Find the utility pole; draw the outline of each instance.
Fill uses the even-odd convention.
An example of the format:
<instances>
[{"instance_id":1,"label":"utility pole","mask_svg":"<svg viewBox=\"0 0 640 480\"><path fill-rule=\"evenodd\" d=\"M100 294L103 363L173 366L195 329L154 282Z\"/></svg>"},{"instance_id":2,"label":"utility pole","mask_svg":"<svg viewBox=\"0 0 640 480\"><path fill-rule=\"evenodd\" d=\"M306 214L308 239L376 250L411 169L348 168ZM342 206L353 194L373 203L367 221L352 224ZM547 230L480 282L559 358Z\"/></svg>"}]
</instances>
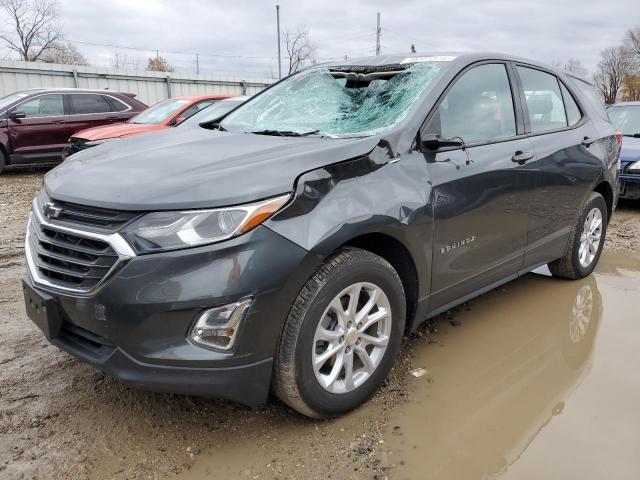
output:
<instances>
[{"instance_id":1,"label":"utility pole","mask_svg":"<svg viewBox=\"0 0 640 480\"><path fill-rule=\"evenodd\" d=\"M376 55L380 55L381 45L380 46L381 29L380 22L381 24L380 18L380 14L378 11L377 15L377 19L376 38Z\"/></svg>"},{"instance_id":2,"label":"utility pole","mask_svg":"<svg viewBox=\"0 0 640 480\"><path fill-rule=\"evenodd\" d=\"M281 51L280 28L280 6L276 5L277 27L277 40L278 62L278 76L279 80L282 76L281 59Z\"/></svg>"},{"instance_id":3,"label":"utility pole","mask_svg":"<svg viewBox=\"0 0 640 480\"><path fill-rule=\"evenodd\" d=\"M198 74L200 73L199 68L199 54L197 53L195 54L196 60L196 73Z\"/></svg>"}]
</instances>

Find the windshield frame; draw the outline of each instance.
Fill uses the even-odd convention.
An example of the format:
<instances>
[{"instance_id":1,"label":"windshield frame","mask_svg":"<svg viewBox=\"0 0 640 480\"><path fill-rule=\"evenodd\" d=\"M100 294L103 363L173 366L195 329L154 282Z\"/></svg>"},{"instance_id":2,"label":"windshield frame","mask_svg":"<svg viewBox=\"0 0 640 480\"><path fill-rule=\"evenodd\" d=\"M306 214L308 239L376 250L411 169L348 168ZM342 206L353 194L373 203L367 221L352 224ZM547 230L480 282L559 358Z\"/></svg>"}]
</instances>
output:
<instances>
[{"instance_id":1,"label":"windshield frame","mask_svg":"<svg viewBox=\"0 0 640 480\"><path fill-rule=\"evenodd\" d=\"M421 104L424 108L424 102L433 90L437 88L442 78L446 76L456 62L452 61L455 57L445 60L432 60L426 61L419 59L406 58L404 62L396 62L385 64L360 64L356 63L350 64L334 64L328 63L311 66L294 73L274 83L256 94L235 109L229 112L220 122L221 129L235 133L262 133L261 128L253 131L235 127L225 123L229 115L235 114L252 103L260 100L263 95L295 77L301 75L307 75L311 72L325 70L332 72L341 71L351 72L360 69L368 69L376 72L380 72L393 67L401 67L407 70L417 65L429 64L435 68L435 72L429 79L428 83L414 96L412 101L398 116L394 122L372 131L365 131L354 133L334 134L310 129L306 131L292 132L283 131L285 137L289 133L294 133L290 136L301 136L331 138L363 138L388 133L394 130L401 129L407 124L415 121L414 117ZM264 129L272 135L276 130Z\"/></svg>"},{"instance_id":2,"label":"windshield frame","mask_svg":"<svg viewBox=\"0 0 640 480\"><path fill-rule=\"evenodd\" d=\"M623 136L633 136L640 133L640 104L613 104L615 105L610 105L607 109L611 122L614 126L617 129L621 132ZM638 122L636 126L636 131L630 131L632 132L624 131L615 123L612 117L612 113L615 117L615 110L623 110L626 109L635 109L638 113Z\"/></svg>"}]
</instances>

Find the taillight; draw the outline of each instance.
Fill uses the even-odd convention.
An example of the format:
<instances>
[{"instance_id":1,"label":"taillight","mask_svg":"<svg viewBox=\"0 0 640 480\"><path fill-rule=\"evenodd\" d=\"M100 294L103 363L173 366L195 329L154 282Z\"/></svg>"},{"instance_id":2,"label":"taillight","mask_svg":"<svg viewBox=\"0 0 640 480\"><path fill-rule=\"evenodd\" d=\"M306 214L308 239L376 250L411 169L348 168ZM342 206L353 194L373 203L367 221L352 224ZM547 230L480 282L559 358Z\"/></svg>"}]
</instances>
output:
<instances>
[{"instance_id":1,"label":"taillight","mask_svg":"<svg viewBox=\"0 0 640 480\"><path fill-rule=\"evenodd\" d=\"M623 136L621 132L619 130L615 135L619 146L621 147L622 146Z\"/></svg>"}]
</instances>

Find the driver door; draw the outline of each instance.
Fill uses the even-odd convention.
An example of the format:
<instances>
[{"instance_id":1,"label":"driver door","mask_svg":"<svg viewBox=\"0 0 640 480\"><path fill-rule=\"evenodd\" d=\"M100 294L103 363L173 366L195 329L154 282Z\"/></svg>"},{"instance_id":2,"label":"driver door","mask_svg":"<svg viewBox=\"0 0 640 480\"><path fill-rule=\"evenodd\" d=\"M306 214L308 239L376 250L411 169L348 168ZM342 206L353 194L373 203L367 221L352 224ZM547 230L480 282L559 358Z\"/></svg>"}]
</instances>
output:
<instances>
[{"instance_id":1,"label":"driver door","mask_svg":"<svg viewBox=\"0 0 640 480\"><path fill-rule=\"evenodd\" d=\"M67 142L68 134L65 115L63 94L43 94L25 101L12 109L9 113L7 122L8 126L12 155L17 156L20 163L28 163L45 161L60 160L61 152ZM24 112L24 118L12 118L12 112Z\"/></svg>"},{"instance_id":2,"label":"driver door","mask_svg":"<svg viewBox=\"0 0 640 480\"><path fill-rule=\"evenodd\" d=\"M490 288L503 280L515 277L522 265L527 239L532 190L535 185L535 173L526 163L534 158L532 144L523 134L522 118L509 72L510 67L505 63L484 63L470 68L463 72L449 89L423 131L421 137L434 134L446 138L458 138L463 140L464 148L445 148L430 152L423 148L432 182L432 200L434 221L431 300L431 310L437 310L486 288Z\"/></svg>"}]
</instances>

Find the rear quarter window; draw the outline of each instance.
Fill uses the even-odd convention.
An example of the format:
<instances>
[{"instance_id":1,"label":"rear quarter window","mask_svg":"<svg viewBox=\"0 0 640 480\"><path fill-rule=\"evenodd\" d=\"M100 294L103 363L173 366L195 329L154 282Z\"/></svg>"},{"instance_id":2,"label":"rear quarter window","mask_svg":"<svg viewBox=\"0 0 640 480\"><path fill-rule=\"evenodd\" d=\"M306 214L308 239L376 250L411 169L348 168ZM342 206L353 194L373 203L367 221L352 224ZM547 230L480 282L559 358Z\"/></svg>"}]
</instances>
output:
<instances>
[{"instance_id":1,"label":"rear quarter window","mask_svg":"<svg viewBox=\"0 0 640 480\"><path fill-rule=\"evenodd\" d=\"M595 112L600 117L610 123L610 119L603 100L592 84L573 76L569 76L568 79L577 90L581 98L588 108Z\"/></svg>"}]
</instances>

